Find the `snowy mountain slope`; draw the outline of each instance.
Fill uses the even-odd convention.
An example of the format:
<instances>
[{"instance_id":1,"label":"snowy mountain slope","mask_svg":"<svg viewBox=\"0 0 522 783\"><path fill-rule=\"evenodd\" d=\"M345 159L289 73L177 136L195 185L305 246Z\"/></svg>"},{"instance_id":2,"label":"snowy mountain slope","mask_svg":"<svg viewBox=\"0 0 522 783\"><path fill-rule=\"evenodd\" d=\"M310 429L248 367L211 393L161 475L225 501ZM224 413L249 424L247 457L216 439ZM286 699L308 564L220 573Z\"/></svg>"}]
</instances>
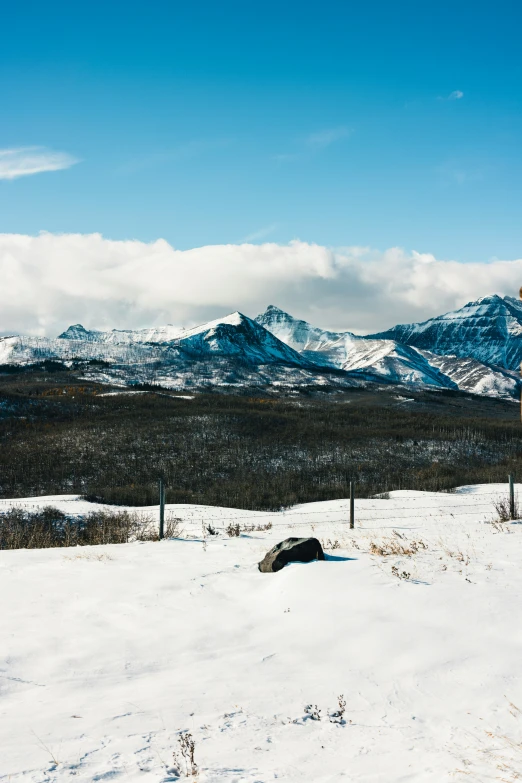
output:
<instances>
[{"instance_id":1,"label":"snowy mountain slope","mask_svg":"<svg viewBox=\"0 0 522 783\"><path fill-rule=\"evenodd\" d=\"M303 320L297 319L274 305L269 305L264 313L257 316L255 320L279 339L300 353L313 352L314 359L340 368L346 355L346 340L349 345L352 339L357 339L352 332L333 332L315 327Z\"/></svg>"},{"instance_id":2,"label":"snowy mountain slope","mask_svg":"<svg viewBox=\"0 0 522 783\"><path fill-rule=\"evenodd\" d=\"M179 731L193 734L199 783L352 783L425 783L517 781L521 770L522 636L514 619L522 590L522 524L504 524L505 533L487 522L495 516L494 500L506 497L506 484L459 488L454 494L394 491L388 499L355 500L356 528L348 529L349 501L343 499L302 505L278 514L194 505L168 505L167 514L181 519L181 537L160 542L37 550L0 551L0 593L2 597L0 763L1 783L62 783L71 782L179 783L197 778L175 775L173 753L179 751ZM275 543L293 535L317 535L327 546L327 561L290 565L277 574L260 574L256 564ZM0 500L0 509L57 507L69 514L84 514L98 507L72 496ZM347 704L342 724L332 716L342 693ZM224 531L231 522L251 529L232 539ZM312 720L304 707L317 704L321 720ZM158 517L158 506L137 510ZM219 534L201 538L207 524Z\"/></svg>"},{"instance_id":3,"label":"snowy mountain slope","mask_svg":"<svg viewBox=\"0 0 522 783\"><path fill-rule=\"evenodd\" d=\"M490 295L469 303L459 309L417 324L406 324L398 325L386 331L368 336L379 339L391 339L442 355L454 355L460 357L471 357L483 363L495 365L511 370L518 370L522 359L522 302L511 297Z\"/></svg>"},{"instance_id":4,"label":"snowy mountain slope","mask_svg":"<svg viewBox=\"0 0 522 783\"><path fill-rule=\"evenodd\" d=\"M413 344L409 345L391 337L390 332L381 336L357 336L350 332L334 332L320 329L298 319L271 305L256 320L284 341L311 360L351 371L362 369L371 370L384 379L400 383L456 388L473 393L509 398L518 395L518 380L514 374L499 367L492 367L468 356L464 358L454 350L452 355L442 357L432 351L419 349Z\"/></svg>"},{"instance_id":5,"label":"snowy mountain slope","mask_svg":"<svg viewBox=\"0 0 522 783\"><path fill-rule=\"evenodd\" d=\"M520 387L520 377L518 372L505 369L501 367L490 366L470 357L462 358L455 356L444 356L419 349L419 353L423 355L432 367L436 367L456 384L460 390L475 394L503 398L518 398Z\"/></svg>"},{"instance_id":6,"label":"snowy mountain slope","mask_svg":"<svg viewBox=\"0 0 522 783\"><path fill-rule=\"evenodd\" d=\"M3 364L9 363L18 339L17 337L4 337L0 339L0 365Z\"/></svg>"},{"instance_id":7,"label":"snowy mountain slope","mask_svg":"<svg viewBox=\"0 0 522 783\"><path fill-rule=\"evenodd\" d=\"M108 331L88 330L80 324L76 324L71 326L61 334L59 335L58 339L66 339L79 341L113 344L154 343L164 343L178 338L184 334L185 328L170 325L134 330L119 330L115 329Z\"/></svg>"}]
</instances>

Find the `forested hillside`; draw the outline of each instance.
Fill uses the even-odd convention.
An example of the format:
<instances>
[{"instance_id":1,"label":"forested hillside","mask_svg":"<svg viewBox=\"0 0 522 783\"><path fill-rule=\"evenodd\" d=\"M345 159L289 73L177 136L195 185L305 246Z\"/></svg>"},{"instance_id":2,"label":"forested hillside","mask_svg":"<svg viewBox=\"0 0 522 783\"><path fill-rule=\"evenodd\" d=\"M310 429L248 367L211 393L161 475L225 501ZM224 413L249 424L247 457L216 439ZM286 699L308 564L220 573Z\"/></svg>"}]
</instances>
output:
<instances>
[{"instance_id":1,"label":"forested hillside","mask_svg":"<svg viewBox=\"0 0 522 783\"><path fill-rule=\"evenodd\" d=\"M395 489L441 490L468 483L504 481L509 471L522 478L522 433L518 405L449 391L404 393L384 388L374 392L355 389L336 393L269 397L264 390L259 397L209 394L182 397L158 388L133 393L79 380L73 374L49 367L0 375L0 497L25 497L42 494L77 493L111 502L136 505L157 503L157 479L162 476L167 483L167 502L212 504L242 508L275 509L299 502L347 497L349 480L355 480L360 497Z\"/></svg>"}]
</instances>

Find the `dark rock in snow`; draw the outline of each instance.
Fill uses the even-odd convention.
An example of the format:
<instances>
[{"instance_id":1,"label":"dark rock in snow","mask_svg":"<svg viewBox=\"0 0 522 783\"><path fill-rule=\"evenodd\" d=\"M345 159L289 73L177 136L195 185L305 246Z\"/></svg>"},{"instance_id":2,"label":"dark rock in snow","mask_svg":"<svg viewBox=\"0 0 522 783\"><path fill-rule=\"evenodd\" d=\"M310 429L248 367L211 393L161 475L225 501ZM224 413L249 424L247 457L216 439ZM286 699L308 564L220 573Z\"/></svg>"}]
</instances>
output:
<instances>
[{"instance_id":1,"label":"dark rock in snow","mask_svg":"<svg viewBox=\"0 0 522 783\"><path fill-rule=\"evenodd\" d=\"M301 538L291 537L281 542L272 548L265 556L258 566L261 572L276 572L280 570L287 564L291 562L310 562L314 560L325 560L324 552L320 543L317 538Z\"/></svg>"}]
</instances>

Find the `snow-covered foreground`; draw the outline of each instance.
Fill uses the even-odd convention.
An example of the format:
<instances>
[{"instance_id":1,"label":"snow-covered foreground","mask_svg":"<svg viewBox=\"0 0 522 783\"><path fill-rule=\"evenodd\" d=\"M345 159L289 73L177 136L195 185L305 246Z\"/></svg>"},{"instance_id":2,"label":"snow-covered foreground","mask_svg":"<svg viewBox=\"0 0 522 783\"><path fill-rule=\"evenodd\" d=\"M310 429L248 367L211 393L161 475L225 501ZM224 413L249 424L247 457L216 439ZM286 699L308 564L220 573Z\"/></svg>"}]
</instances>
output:
<instances>
[{"instance_id":1,"label":"snow-covered foreground","mask_svg":"<svg viewBox=\"0 0 522 783\"><path fill-rule=\"evenodd\" d=\"M12 782L137 781L160 783L177 780L172 761L181 729L193 733L200 782L258 783L275 780L293 781L420 782L518 780L522 773L522 708L522 524L493 525L495 498L506 496L506 486L465 487L453 494L395 492L390 499L357 501L357 529L350 531L347 524L348 501L316 503L273 514L193 506L168 507L182 521L182 537L161 542L67 549L0 551L0 780ZM256 564L272 545L289 535L317 535L327 546L328 561L290 565L277 574L260 574ZM64 496L23 501L0 501L0 511L12 505L54 505L80 514L94 506ZM228 537L223 529L233 521L252 527L272 522L272 528ZM347 702L343 724L329 721L341 693ZM313 720L304 709L317 704L322 720ZM216 526L217 536L203 535L203 523Z\"/></svg>"}]
</instances>

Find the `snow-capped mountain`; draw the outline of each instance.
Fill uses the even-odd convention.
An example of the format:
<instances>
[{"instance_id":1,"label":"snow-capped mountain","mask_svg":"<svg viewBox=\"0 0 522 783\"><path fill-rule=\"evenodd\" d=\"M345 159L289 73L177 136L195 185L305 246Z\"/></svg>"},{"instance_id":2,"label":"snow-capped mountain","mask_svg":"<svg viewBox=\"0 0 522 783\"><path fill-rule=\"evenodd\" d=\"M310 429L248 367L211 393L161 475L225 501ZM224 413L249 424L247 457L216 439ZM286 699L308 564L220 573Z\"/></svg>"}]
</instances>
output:
<instances>
[{"instance_id":1,"label":"snow-capped mountain","mask_svg":"<svg viewBox=\"0 0 522 783\"><path fill-rule=\"evenodd\" d=\"M276 387L367 386L374 383L408 385L424 388L443 388L507 398L516 397L520 383L518 373L511 368L522 352L522 307L515 300L493 296L472 303L461 310L419 325L398 326L383 335L359 336L347 331L335 332L315 327L271 305L254 320L238 312L190 329L170 325L136 330L90 331L80 324L72 325L56 339L20 336L0 338L0 364L29 365L53 359L79 369L90 378L120 384L154 383L173 388L206 388L214 386L237 388L272 386Z\"/></svg>"},{"instance_id":2,"label":"snow-capped mountain","mask_svg":"<svg viewBox=\"0 0 522 783\"><path fill-rule=\"evenodd\" d=\"M492 295L471 302L459 309L420 323L398 325L388 330L369 336L380 339L390 339L438 354L445 355L451 354L460 357L472 357L480 362L501 367L510 370L518 370L522 359L522 302L512 297Z\"/></svg>"},{"instance_id":3,"label":"snow-capped mountain","mask_svg":"<svg viewBox=\"0 0 522 783\"><path fill-rule=\"evenodd\" d=\"M302 320L297 319L272 305L255 319L280 339L312 360L316 356L316 362L350 371L365 369L372 370L384 380L400 383L456 388L473 393L512 398L516 394L519 383L515 374L501 367L492 367L487 363L471 358L471 354L458 354L453 345L448 345L447 355L443 357L433 350L422 350L415 345L409 345L398 339L392 339L391 334L394 330L382 335L358 336L350 332L332 332L315 327Z\"/></svg>"},{"instance_id":4,"label":"snow-capped mountain","mask_svg":"<svg viewBox=\"0 0 522 783\"><path fill-rule=\"evenodd\" d=\"M271 304L265 312L257 317L256 321L309 360L325 366L335 367L347 371L370 370L386 381L436 386L450 388L459 388L452 381L443 375L437 367L432 367L427 359L419 352L407 346L403 346L391 340L371 340L364 337L357 336L350 332L332 332L315 327L302 320L296 319Z\"/></svg>"},{"instance_id":5,"label":"snow-capped mountain","mask_svg":"<svg viewBox=\"0 0 522 783\"><path fill-rule=\"evenodd\" d=\"M315 365L247 316L237 312L206 324L186 330L169 327L133 332L129 330L104 332L89 330L78 324L70 327L56 339L23 336L0 339L0 364L29 365L49 360L64 362L69 366L79 367L86 376L97 381L124 384L153 383L172 388L206 388L213 387L242 388L271 386L285 388L305 386L326 386L332 381L323 374L325 370ZM360 374L353 377L346 373L334 379L337 386L356 386L366 382L366 375ZM146 340L150 336L170 338L158 342Z\"/></svg>"},{"instance_id":6,"label":"snow-capped mountain","mask_svg":"<svg viewBox=\"0 0 522 783\"><path fill-rule=\"evenodd\" d=\"M66 331L59 335L58 339L64 339L111 344L154 343L163 343L177 338L185 332L184 328L171 325L134 330L119 330L115 329L108 331L87 330L80 323L69 327Z\"/></svg>"},{"instance_id":7,"label":"snow-capped mountain","mask_svg":"<svg viewBox=\"0 0 522 783\"><path fill-rule=\"evenodd\" d=\"M261 364L280 363L299 367L308 366L309 362L298 353L262 327L258 323L238 311L229 315L190 329L170 326L138 330L113 330L109 332L93 331L86 330L81 324L70 327L59 336L58 340L68 340L90 344L130 346L147 345L154 346L158 349L174 349L195 356L217 355L237 358L248 364Z\"/></svg>"}]
</instances>

